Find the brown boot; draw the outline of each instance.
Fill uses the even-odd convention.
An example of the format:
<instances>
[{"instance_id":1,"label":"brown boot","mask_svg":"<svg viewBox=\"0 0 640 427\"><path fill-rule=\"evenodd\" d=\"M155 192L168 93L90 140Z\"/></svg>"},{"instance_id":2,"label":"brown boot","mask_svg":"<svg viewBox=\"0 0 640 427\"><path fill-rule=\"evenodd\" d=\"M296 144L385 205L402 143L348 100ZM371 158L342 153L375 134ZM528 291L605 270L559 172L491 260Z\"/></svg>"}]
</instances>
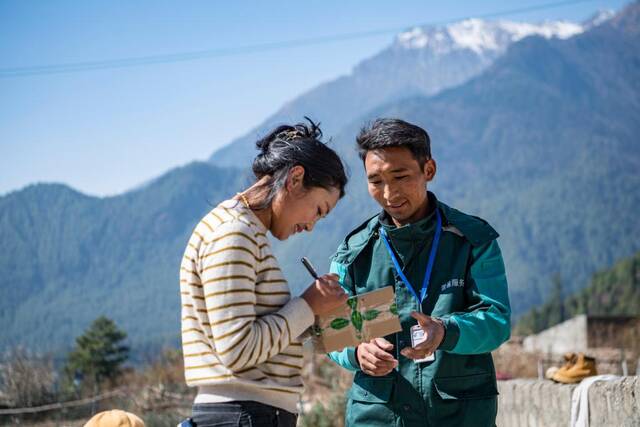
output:
<instances>
[{"instance_id":1,"label":"brown boot","mask_svg":"<svg viewBox=\"0 0 640 427\"><path fill-rule=\"evenodd\" d=\"M571 352L567 352L569 353L565 353L563 357L564 357L565 361L565 367L567 364L572 365L576 363L578 354Z\"/></svg>"},{"instance_id":2,"label":"brown boot","mask_svg":"<svg viewBox=\"0 0 640 427\"><path fill-rule=\"evenodd\" d=\"M554 380L554 376L560 369L567 370L576 363L577 359L577 354L572 352L568 352L563 355L565 362L561 367L553 366L549 367L545 373L545 378L550 380Z\"/></svg>"},{"instance_id":3,"label":"brown boot","mask_svg":"<svg viewBox=\"0 0 640 427\"><path fill-rule=\"evenodd\" d=\"M583 353L578 353L575 359L570 357L566 364L555 373L552 378L554 381L567 384L576 383L587 377L597 375L596 364L594 357L585 356Z\"/></svg>"}]
</instances>

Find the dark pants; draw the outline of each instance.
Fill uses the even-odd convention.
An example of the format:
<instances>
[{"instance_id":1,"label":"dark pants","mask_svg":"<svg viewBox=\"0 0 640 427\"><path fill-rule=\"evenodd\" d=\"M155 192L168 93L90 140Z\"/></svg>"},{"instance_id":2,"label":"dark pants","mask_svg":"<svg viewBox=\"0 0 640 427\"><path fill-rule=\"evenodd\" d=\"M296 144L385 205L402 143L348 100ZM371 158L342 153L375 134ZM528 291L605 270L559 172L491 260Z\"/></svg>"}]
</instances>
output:
<instances>
[{"instance_id":1,"label":"dark pants","mask_svg":"<svg viewBox=\"0 0 640 427\"><path fill-rule=\"evenodd\" d=\"M297 415L291 413L280 408L253 401L232 401L234 402L194 404L192 409L193 413L192 418L197 427L296 427Z\"/></svg>"}]
</instances>

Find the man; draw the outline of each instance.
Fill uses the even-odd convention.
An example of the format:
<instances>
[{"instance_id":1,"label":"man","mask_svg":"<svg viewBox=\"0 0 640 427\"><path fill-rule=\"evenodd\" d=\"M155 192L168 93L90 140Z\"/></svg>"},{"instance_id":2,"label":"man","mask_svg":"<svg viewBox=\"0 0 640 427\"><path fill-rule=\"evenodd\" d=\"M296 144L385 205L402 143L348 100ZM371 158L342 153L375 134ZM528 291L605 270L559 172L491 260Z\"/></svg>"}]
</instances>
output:
<instances>
[{"instance_id":1,"label":"man","mask_svg":"<svg viewBox=\"0 0 640 427\"><path fill-rule=\"evenodd\" d=\"M497 410L497 385L491 352L510 337L510 307L504 266L495 230L482 219L465 214L438 201L433 193L427 191L427 185L436 175L436 163L431 157L429 136L422 128L398 119L379 119L359 133L357 143L368 181L368 192L384 210L348 234L332 259L332 272L339 274L341 284L352 296L387 286L394 286L397 309L402 327L402 332L329 354L331 358L344 368L355 371L354 381L348 396L346 423L351 426L494 426Z\"/></svg>"}]
</instances>

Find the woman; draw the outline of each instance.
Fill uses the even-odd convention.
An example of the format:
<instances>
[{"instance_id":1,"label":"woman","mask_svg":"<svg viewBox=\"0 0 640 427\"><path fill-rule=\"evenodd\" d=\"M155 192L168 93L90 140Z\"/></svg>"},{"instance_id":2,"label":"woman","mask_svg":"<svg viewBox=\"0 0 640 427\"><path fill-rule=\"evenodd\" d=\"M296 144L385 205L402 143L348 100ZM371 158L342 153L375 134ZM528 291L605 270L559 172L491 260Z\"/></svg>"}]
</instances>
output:
<instances>
[{"instance_id":1,"label":"woman","mask_svg":"<svg viewBox=\"0 0 640 427\"><path fill-rule=\"evenodd\" d=\"M274 256L267 235L267 231L281 241L300 231L311 231L317 221L327 215L343 195L347 180L341 160L336 153L320 141L321 131L310 119L310 125L280 126L256 144L261 152L252 163L257 182L234 198L221 203L204 217L196 227L188 243L180 270L182 309L182 337L187 385L199 387L193 410L193 419L197 426L220 425L295 426L298 400L303 386L300 374L303 360L300 336L314 322L314 315L322 314L344 303L347 297L333 275L325 275L308 287L300 297L293 297Z\"/></svg>"}]
</instances>

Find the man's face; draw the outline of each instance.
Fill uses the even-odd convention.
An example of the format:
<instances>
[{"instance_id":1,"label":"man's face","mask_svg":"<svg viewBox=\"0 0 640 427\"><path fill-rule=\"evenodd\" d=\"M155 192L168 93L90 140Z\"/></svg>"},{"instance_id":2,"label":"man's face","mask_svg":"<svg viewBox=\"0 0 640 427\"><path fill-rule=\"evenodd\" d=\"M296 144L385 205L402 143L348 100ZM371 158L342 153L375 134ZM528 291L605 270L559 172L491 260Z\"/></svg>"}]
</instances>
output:
<instances>
[{"instance_id":1,"label":"man's face","mask_svg":"<svg viewBox=\"0 0 640 427\"><path fill-rule=\"evenodd\" d=\"M426 213L427 201L426 186L428 182L432 180L436 171L436 166L433 159L428 160L422 168L419 163L413 156L410 150L404 147L390 147L388 148L372 150L367 153L364 161L369 193L392 218L397 225L402 225L420 220Z\"/></svg>"}]
</instances>

